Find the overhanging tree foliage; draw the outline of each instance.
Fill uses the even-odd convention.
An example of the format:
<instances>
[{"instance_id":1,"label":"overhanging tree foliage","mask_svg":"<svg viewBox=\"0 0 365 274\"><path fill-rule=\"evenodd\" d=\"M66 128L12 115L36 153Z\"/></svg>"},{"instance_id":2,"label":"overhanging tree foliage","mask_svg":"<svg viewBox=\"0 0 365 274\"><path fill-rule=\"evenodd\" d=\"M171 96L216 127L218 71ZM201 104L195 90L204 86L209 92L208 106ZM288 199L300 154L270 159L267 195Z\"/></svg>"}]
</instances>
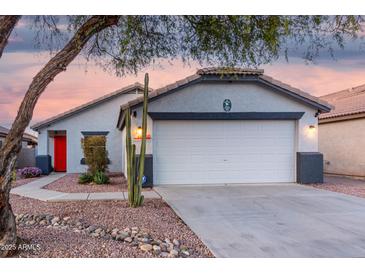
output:
<instances>
[{"instance_id":1,"label":"overhanging tree foliage","mask_svg":"<svg viewBox=\"0 0 365 274\"><path fill-rule=\"evenodd\" d=\"M253 67L273 61L283 54L287 57L292 49L300 50L304 59L312 61L324 50L332 54L335 48L344 46L346 39L355 39L364 21L361 16L70 16L63 18L68 26L69 41L44 67L34 78L25 95L13 124L0 152L0 246L16 243L16 230L14 217L9 202L11 174L21 147L21 138L32 117L34 108L38 99L49 83L70 64L75 57L82 51L88 59L92 59L102 66L118 75L129 73L135 73L145 66L163 59L181 58L185 62L196 61L202 64L209 64L229 66L248 66ZM36 24L44 38L52 42L54 35L61 33L57 25L58 20L51 16L37 17ZM19 17L4 16L0 18L0 56ZM0 256L5 256L9 253L1 249Z\"/></svg>"}]
</instances>

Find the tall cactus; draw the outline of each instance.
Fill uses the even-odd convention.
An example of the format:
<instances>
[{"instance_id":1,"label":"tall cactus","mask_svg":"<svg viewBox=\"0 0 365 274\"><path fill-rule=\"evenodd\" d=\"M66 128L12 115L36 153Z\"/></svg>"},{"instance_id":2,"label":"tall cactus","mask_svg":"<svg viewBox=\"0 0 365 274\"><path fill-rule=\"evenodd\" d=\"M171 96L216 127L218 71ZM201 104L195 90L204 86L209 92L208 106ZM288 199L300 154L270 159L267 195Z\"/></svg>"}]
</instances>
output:
<instances>
[{"instance_id":1,"label":"tall cactus","mask_svg":"<svg viewBox=\"0 0 365 274\"><path fill-rule=\"evenodd\" d=\"M141 193L142 183L144 172L146 145L147 127L148 87L149 77L146 72L144 82L144 98L143 103L142 126L142 136L138 166L138 173L137 170L137 165L136 148L135 144L132 144L131 129L131 114L130 107L126 111L126 141L127 163L128 199L130 207L137 207L143 204L144 197Z\"/></svg>"}]
</instances>

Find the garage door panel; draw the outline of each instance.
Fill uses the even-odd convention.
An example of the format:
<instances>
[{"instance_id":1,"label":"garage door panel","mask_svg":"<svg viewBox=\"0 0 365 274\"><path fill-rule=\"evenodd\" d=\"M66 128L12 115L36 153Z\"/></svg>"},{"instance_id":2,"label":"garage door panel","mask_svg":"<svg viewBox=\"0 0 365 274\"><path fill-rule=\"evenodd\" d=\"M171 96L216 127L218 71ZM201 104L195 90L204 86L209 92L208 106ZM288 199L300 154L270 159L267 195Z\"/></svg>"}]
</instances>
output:
<instances>
[{"instance_id":1,"label":"garage door panel","mask_svg":"<svg viewBox=\"0 0 365 274\"><path fill-rule=\"evenodd\" d=\"M293 182L295 166L294 161L294 149L295 125L294 121L155 121L154 130L154 171L156 184L188 184L241 183L286 182Z\"/></svg>"}]
</instances>

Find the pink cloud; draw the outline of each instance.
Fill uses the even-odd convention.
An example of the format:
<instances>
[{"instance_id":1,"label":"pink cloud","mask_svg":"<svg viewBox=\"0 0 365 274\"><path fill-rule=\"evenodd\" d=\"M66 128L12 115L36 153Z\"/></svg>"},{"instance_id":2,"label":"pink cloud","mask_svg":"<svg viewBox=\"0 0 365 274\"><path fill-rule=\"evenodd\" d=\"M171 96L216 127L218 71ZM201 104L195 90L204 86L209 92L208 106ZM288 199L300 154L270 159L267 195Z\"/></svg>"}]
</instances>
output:
<instances>
[{"instance_id":1,"label":"pink cloud","mask_svg":"<svg viewBox=\"0 0 365 274\"><path fill-rule=\"evenodd\" d=\"M279 63L265 67L265 73L281 81L303 90L316 96L322 96L322 95L338 91L344 89L364 84L365 67L361 66L357 66L357 60L345 60L341 61L314 65L307 65L299 61L295 63Z\"/></svg>"}]
</instances>

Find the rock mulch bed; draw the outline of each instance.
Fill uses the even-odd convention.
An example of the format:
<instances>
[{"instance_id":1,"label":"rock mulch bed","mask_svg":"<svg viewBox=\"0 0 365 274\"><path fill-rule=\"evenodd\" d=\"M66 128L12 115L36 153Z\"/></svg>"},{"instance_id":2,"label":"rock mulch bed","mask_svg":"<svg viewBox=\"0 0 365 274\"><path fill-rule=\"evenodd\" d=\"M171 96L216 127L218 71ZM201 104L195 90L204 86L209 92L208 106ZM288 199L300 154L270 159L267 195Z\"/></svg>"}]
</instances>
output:
<instances>
[{"instance_id":1,"label":"rock mulch bed","mask_svg":"<svg viewBox=\"0 0 365 274\"><path fill-rule=\"evenodd\" d=\"M324 180L324 183L318 184L311 184L311 186L322 189L346 194L355 196L365 198L365 181L361 180L358 180L344 177L334 176L326 176Z\"/></svg>"},{"instance_id":2,"label":"rock mulch bed","mask_svg":"<svg viewBox=\"0 0 365 274\"><path fill-rule=\"evenodd\" d=\"M110 174L110 183L105 185L89 184L79 184L78 179L80 174L68 174L43 188L47 189L61 192L70 193L81 193L104 192L116 192L127 191L127 182L125 177L120 174Z\"/></svg>"},{"instance_id":3,"label":"rock mulch bed","mask_svg":"<svg viewBox=\"0 0 365 274\"><path fill-rule=\"evenodd\" d=\"M20 214L16 216L16 222L19 227L40 226L46 227L48 229L57 229L80 234L87 235L91 237L100 239L120 241L130 245L136 247L145 252L149 252L161 257L167 257L171 258L180 257L189 257L193 252L193 250L181 244L179 240L175 239L172 240L168 238L162 240L153 238L147 230L136 227L120 229L121 228L107 228L83 223L79 221L72 220L70 216L63 217L63 218L49 214L31 215L33 214Z\"/></svg>"},{"instance_id":4,"label":"rock mulch bed","mask_svg":"<svg viewBox=\"0 0 365 274\"><path fill-rule=\"evenodd\" d=\"M167 257L174 256L170 254L172 246L169 241L173 243L174 238L179 241L180 246L179 257L184 257L183 251L186 247L190 257L213 257L210 251L182 220L172 210L162 199L147 199L142 207L131 209L126 201L92 201L58 202L44 202L11 194L10 202L15 213L19 215L30 213L41 223L40 216L44 219L49 215L60 218L59 225L46 228L51 224L39 224L33 223L31 219L25 221L30 223L17 226L17 234L24 242L31 244L39 244L41 248L33 252L22 251L16 256L21 257L81 257L114 257L118 258L143 257L163 257L168 253ZM122 240L123 236L116 240L111 234L116 227L118 235L129 228L131 232L133 227L138 227L138 233L145 233L149 235L149 242L143 243L132 237L132 242L125 241L127 237ZM84 227L95 226L94 234L96 229L101 228L105 233L104 237L102 231L97 231L100 236L96 237L87 232L74 232L81 229L74 226L79 223ZM65 217L69 228L61 228ZM156 242L161 249L159 255ZM143 251L151 249L152 244L152 251ZM173 249L176 249L176 241ZM141 250L142 244L146 244ZM105 237L106 233L110 235ZM70 221L73 225L68 224ZM138 241L138 245L134 244Z\"/></svg>"}]
</instances>

